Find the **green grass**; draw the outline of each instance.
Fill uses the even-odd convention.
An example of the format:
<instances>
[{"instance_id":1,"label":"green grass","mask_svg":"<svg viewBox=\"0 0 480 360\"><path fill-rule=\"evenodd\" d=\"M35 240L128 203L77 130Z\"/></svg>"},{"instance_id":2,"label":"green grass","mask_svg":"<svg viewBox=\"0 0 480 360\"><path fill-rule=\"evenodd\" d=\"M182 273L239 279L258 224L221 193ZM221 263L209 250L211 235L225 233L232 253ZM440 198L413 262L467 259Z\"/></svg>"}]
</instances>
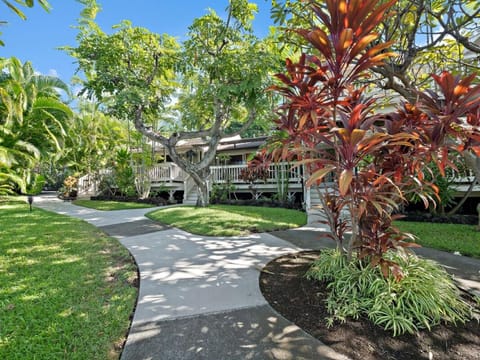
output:
<instances>
[{"instance_id":1,"label":"green grass","mask_svg":"<svg viewBox=\"0 0 480 360\"><path fill-rule=\"evenodd\" d=\"M394 223L403 231L411 233L418 237L416 242L423 246L451 252L458 252L463 255L480 258L480 234L473 225L449 224L420 222L398 221Z\"/></svg>"},{"instance_id":2,"label":"green grass","mask_svg":"<svg viewBox=\"0 0 480 360\"><path fill-rule=\"evenodd\" d=\"M84 207L105 211L120 210L130 209L151 208L155 206L149 204L130 202L107 201L99 200L74 200L73 204Z\"/></svg>"},{"instance_id":3,"label":"green grass","mask_svg":"<svg viewBox=\"0 0 480 360\"><path fill-rule=\"evenodd\" d=\"M83 221L52 213L36 208L30 213L26 203L0 202L0 359L12 360L29 359L118 359L120 347L127 333L138 290L132 285L136 278L136 268L128 252L114 239L107 236L99 230Z\"/></svg>"},{"instance_id":4,"label":"green grass","mask_svg":"<svg viewBox=\"0 0 480 360\"><path fill-rule=\"evenodd\" d=\"M198 208L187 206L167 208L148 213L147 216L153 220L166 224L169 224L194 234L209 236L236 236L259 232L266 232L291 228L302 226L306 223L306 214L302 212L288 209L247 206L213 205L205 208Z\"/></svg>"}]
</instances>

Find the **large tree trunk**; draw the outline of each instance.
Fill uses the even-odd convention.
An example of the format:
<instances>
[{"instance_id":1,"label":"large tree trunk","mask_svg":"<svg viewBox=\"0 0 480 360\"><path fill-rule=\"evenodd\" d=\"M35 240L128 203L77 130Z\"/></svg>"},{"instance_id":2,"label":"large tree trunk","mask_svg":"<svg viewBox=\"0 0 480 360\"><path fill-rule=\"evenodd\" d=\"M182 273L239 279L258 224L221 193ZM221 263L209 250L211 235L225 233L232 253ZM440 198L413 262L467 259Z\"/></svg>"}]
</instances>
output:
<instances>
[{"instance_id":1,"label":"large tree trunk","mask_svg":"<svg viewBox=\"0 0 480 360\"><path fill-rule=\"evenodd\" d=\"M207 181L210 174L210 170L209 165L208 167L201 169L198 171L194 171L193 169L185 170L191 176L194 181L197 188L197 192L198 196L196 206L199 207L206 207L209 203L209 194Z\"/></svg>"},{"instance_id":2,"label":"large tree trunk","mask_svg":"<svg viewBox=\"0 0 480 360\"><path fill-rule=\"evenodd\" d=\"M197 188L196 190L198 195L196 206L199 207L206 207L209 203L209 193L207 184L210 174L210 166L213 161L214 160L219 139L212 139L209 143L206 151L202 154L201 159L194 160L185 156L185 154L179 154L175 146L171 144L167 144L166 149L175 164L176 164L193 179Z\"/></svg>"},{"instance_id":3,"label":"large tree trunk","mask_svg":"<svg viewBox=\"0 0 480 360\"><path fill-rule=\"evenodd\" d=\"M202 207L207 206L209 202L209 198L207 182L210 174L210 166L215 158L217 148L222 136L225 136L223 129L229 114L229 106L215 100L216 112L214 123L210 129L190 132L179 132L174 133L168 138L157 132L145 126L142 119L144 108L140 105L135 112L135 126L137 130L148 138L163 145L173 162L177 165L184 171L191 176L197 186L198 196L197 205ZM197 138L208 139L203 147L206 148L205 152L195 161L184 153L178 153L177 145L180 140L191 140ZM256 117L256 111L250 108L247 120L239 131L228 135L232 136L239 134L248 128L252 124Z\"/></svg>"}]
</instances>

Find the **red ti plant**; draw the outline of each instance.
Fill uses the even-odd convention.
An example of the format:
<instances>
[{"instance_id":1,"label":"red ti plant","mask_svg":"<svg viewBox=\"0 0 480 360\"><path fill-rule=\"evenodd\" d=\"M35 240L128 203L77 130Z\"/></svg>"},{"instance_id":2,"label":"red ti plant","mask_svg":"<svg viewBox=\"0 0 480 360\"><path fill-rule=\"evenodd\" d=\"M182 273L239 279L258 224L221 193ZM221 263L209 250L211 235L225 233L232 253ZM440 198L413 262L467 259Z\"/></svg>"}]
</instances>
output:
<instances>
[{"instance_id":1,"label":"red ti plant","mask_svg":"<svg viewBox=\"0 0 480 360\"><path fill-rule=\"evenodd\" d=\"M285 101L278 109L276 145L269 155L275 160L294 160L305 166L309 174L307 186L319 188L322 205L338 248L350 259L354 253L380 267L385 276L391 271L398 279L402 277L401 269L383 256L388 251L415 245L405 241L407 237L392 226L393 214L405 200L405 195L411 191L423 198L426 204L435 200L436 187L426 181L423 173L429 161L435 161L442 172L446 166L453 166L448 159L449 151L478 151L480 87L472 85L474 75L461 79L445 72L438 76L432 75L442 93L419 93L419 102L415 104L404 103L403 108L389 114L374 114L375 98L368 96L365 88L359 85L359 80L367 77L372 66L382 66L382 60L395 54L388 52L389 43L381 43L375 31L395 1L369 0L327 0L311 4L311 9L323 27L295 30L312 45L314 53L310 55L303 54L297 62L286 60L286 74L277 75L280 84L272 88L284 96ZM334 179L333 184L324 182L327 176ZM348 229L351 233L350 237L344 236Z\"/></svg>"},{"instance_id":2,"label":"red ti plant","mask_svg":"<svg viewBox=\"0 0 480 360\"><path fill-rule=\"evenodd\" d=\"M266 182L269 177L269 169L270 161L266 158L264 153L258 153L248 162L248 166L241 171L239 175L240 179L249 184L249 188L253 199L257 199L257 193L256 184L259 182Z\"/></svg>"}]
</instances>

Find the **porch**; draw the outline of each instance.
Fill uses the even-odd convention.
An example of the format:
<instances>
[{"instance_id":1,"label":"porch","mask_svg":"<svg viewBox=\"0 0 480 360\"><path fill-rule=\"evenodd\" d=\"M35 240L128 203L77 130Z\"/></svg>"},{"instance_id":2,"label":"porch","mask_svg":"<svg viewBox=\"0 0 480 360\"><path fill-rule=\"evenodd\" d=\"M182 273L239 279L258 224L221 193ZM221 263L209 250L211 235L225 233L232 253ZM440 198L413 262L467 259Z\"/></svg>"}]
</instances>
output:
<instances>
[{"instance_id":1,"label":"porch","mask_svg":"<svg viewBox=\"0 0 480 360\"><path fill-rule=\"evenodd\" d=\"M211 174L207 182L209 189L216 185L233 185L235 193L251 193L253 192L259 196L265 193L276 193L280 191L286 191L292 194L297 193L303 194L304 192L302 167L296 166L286 163L279 163L277 164L271 164L268 169L266 178L252 183L245 182L241 177L242 170L247 169L247 164L225 165L218 165L210 167ZM165 162L167 163L156 164L145 170L148 177L151 183L151 189L155 191L165 191L169 193L171 198L175 192L183 192L183 203L195 203L197 198L197 191L192 178L174 163ZM85 196L97 195L100 190L99 186L102 177L113 174L111 170L103 170L99 174L93 175L87 175L80 178L78 184L79 194ZM136 169L138 176L144 171L141 167Z\"/></svg>"}]
</instances>

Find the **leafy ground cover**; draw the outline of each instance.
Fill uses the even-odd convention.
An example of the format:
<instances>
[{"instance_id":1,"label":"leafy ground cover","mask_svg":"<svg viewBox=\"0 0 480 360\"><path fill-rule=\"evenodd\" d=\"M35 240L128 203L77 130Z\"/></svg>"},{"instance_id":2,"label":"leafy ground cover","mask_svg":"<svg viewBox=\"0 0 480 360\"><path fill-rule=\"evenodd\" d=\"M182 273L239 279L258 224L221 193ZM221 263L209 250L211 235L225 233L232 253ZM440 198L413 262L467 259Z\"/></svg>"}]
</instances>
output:
<instances>
[{"instance_id":1,"label":"leafy ground cover","mask_svg":"<svg viewBox=\"0 0 480 360\"><path fill-rule=\"evenodd\" d=\"M28 212L28 205L22 202L0 202L0 311L1 315L0 336L0 359L118 359L130 324L130 317L134 308L137 292L137 274L135 265L128 252L115 240L83 221L34 208L32 212Z\"/></svg>"},{"instance_id":2,"label":"leafy ground cover","mask_svg":"<svg viewBox=\"0 0 480 360\"><path fill-rule=\"evenodd\" d=\"M319 256L317 250L286 255L270 262L263 270L260 277L260 285L262 292L266 299L278 312L310 334L340 353L345 355L354 360L375 360L379 359L394 360L428 359L445 360L480 360L480 322L474 319L464 324L450 325L440 324L433 327L431 331L421 330L413 335L409 334L393 337L392 332L384 330L365 317L355 320L348 318L343 322L336 321L331 328L327 326L327 321L331 316L327 310L328 291L324 282L308 280L305 275L311 264ZM477 302L477 312L480 310Z\"/></svg>"},{"instance_id":3,"label":"leafy ground cover","mask_svg":"<svg viewBox=\"0 0 480 360\"><path fill-rule=\"evenodd\" d=\"M131 202L108 201L100 200L87 200L79 199L72 202L76 205L94 209L99 210L107 211L118 210L133 209L146 208L150 208L155 207L150 204Z\"/></svg>"},{"instance_id":4,"label":"leafy ground cover","mask_svg":"<svg viewBox=\"0 0 480 360\"><path fill-rule=\"evenodd\" d=\"M194 234L210 236L232 236L245 235L250 233L267 232L298 227L304 225L307 220L306 214L300 211L281 208L272 208L249 206L213 205L205 208L198 208L187 206L174 207L162 209L147 214L148 217L156 221L174 226Z\"/></svg>"},{"instance_id":5,"label":"leafy ground cover","mask_svg":"<svg viewBox=\"0 0 480 360\"><path fill-rule=\"evenodd\" d=\"M471 225L434 223L403 221L398 221L394 224L401 230L415 235L417 238L416 242L423 246L450 252L458 252L463 255L480 258L480 232L476 230L476 227Z\"/></svg>"}]
</instances>

